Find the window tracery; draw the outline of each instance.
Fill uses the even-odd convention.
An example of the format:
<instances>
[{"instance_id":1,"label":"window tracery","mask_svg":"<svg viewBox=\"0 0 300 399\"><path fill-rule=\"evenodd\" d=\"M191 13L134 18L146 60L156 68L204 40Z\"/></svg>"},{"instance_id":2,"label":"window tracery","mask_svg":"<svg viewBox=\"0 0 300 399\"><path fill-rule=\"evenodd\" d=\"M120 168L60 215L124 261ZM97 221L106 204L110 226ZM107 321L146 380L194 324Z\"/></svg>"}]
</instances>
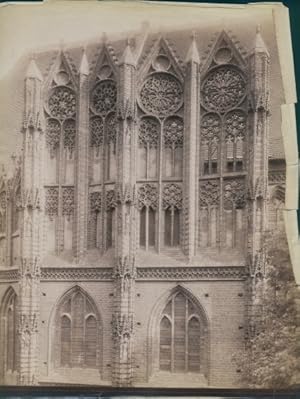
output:
<instances>
[{"instance_id":1,"label":"window tracery","mask_svg":"<svg viewBox=\"0 0 300 399\"><path fill-rule=\"evenodd\" d=\"M220 153L220 149L221 129L222 126L220 118L217 114L213 113L209 113L204 115L202 119L201 130L201 158L202 174L213 174L217 173L219 169L218 162Z\"/></svg>"},{"instance_id":2,"label":"window tracery","mask_svg":"<svg viewBox=\"0 0 300 399\"><path fill-rule=\"evenodd\" d=\"M244 144L246 132L246 117L243 111L239 110L235 110L228 113L225 118L225 139L226 147L227 171L241 171L243 168L244 148Z\"/></svg>"},{"instance_id":3,"label":"window tracery","mask_svg":"<svg viewBox=\"0 0 300 399\"><path fill-rule=\"evenodd\" d=\"M46 192L45 211L48 216L49 214L50 219L53 219L53 217L58 215L58 200L59 196L58 187L48 187L47 189L46 187Z\"/></svg>"},{"instance_id":4,"label":"window tracery","mask_svg":"<svg viewBox=\"0 0 300 399\"><path fill-rule=\"evenodd\" d=\"M65 120L63 125L64 135L64 147L66 148L72 153L75 147L76 133L76 124L74 119L68 119L66 120Z\"/></svg>"},{"instance_id":5,"label":"window tracery","mask_svg":"<svg viewBox=\"0 0 300 399\"><path fill-rule=\"evenodd\" d=\"M163 203L162 205L165 212L165 246L175 247L179 246L180 242L180 211L182 207L182 189L178 184L172 183L170 184L165 184L163 188Z\"/></svg>"},{"instance_id":6,"label":"window tracery","mask_svg":"<svg viewBox=\"0 0 300 399\"><path fill-rule=\"evenodd\" d=\"M66 367L71 368L75 367L86 368L98 368L100 360L100 336L101 326L95 306L87 296L80 289L75 289L63 299L57 310L56 317L56 333L54 338L56 343L58 339L56 359L57 357L56 365L59 367Z\"/></svg>"},{"instance_id":7,"label":"window tracery","mask_svg":"<svg viewBox=\"0 0 300 399\"><path fill-rule=\"evenodd\" d=\"M58 86L53 88L48 101L48 105L51 116L60 120L62 120L73 117L76 111L76 99L74 91L70 88L63 86Z\"/></svg>"},{"instance_id":8,"label":"window tracery","mask_svg":"<svg viewBox=\"0 0 300 399\"><path fill-rule=\"evenodd\" d=\"M212 111L217 111L221 113L225 112L231 108L238 106L245 96L246 92L246 84L244 76L238 68L227 65L223 65L213 68L207 75L202 86L202 100L205 108Z\"/></svg>"},{"instance_id":9,"label":"window tracery","mask_svg":"<svg viewBox=\"0 0 300 399\"><path fill-rule=\"evenodd\" d=\"M103 144L104 136L104 126L102 118L98 117L92 117L90 123L91 139L90 143L92 147L99 147Z\"/></svg>"},{"instance_id":10,"label":"window tracery","mask_svg":"<svg viewBox=\"0 0 300 399\"><path fill-rule=\"evenodd\" d=\"M4 300L1 307L1 317L2 321L1 326L2 343L1 341L2 351L1 351L3 355L1 360L4 364L5 373L9 372L11 373L17 370L17 296L15 292L12 288L9 288L5 295Z\"/></svg>"},{"instance_id":11,"label":"window tracery","mask_svg":"<svg viewBox=\"0 0 300 399\"><path fill-rule=\"evenodd\" d=\"M6 234L6 213L7 203L6 192L4 191L3 190L0 194L0 233Z\"/></svg>"},{"instance_id":12,"label":"window tracery","mask_svg":"<svg viewBox=\"0 0 300 399\"><path fill-rule=\"evenodd\" d=\"M62 194L62 215L67 216L67 217L69 220L72 214L73 216L74 208L74 188L72 187L63 187Z\"/></svg>"},{"instance_id":13,"label":"window tracery","mask_svg":"<svg viewBox=\"0 0 300 399\"><path fill-rule=\"evenodd\" d=\"M161 116L161 117L170 115L177 111L183 105L183 90L182 86L176 77L170 74L162 72L156 72L149 76L145 81L140 92L140 103L142 108L147 112L151 114Z\"/></svg>"},{"instance_id":14,"label":"window tracery","mask_svg":"<svg viewBox=\"0 0 300 399\"><path fill-rule=\"evenodd\" d=\"M55 119L49 118L48 117L46 124L46 143L50 149L50 150L52 157L55 151L57 147L58 148L60 140L61 127L59 121Z\"/></svg>"},{"instance_id":15,"label":"window tracery","mask_svg":"<svg viewBox=\"0 0 300 399\"><path fill-rule=\"evenodd\" d=\"M96 85L92 92L91 99L91 104L93 111L97 114L104 116L115 108L117 99L117 90L116 83L112 80L103 80Z\"/></svg>"},{"instance_id":16,"label":"window tracery","mask_svg":"<svg viewBox=\"0 0 300 399\"><path fill-rule=\"evenodd\" d=\"M186 373L191 372L199 373L205 369L204 358L204 347L207 333L205 324L202 320L200 312L195 304L183 293L179 291L174 293L166 305L162 313L160 320L159 355L159 368L163 371Z\"/></svg>"}]
</instances>

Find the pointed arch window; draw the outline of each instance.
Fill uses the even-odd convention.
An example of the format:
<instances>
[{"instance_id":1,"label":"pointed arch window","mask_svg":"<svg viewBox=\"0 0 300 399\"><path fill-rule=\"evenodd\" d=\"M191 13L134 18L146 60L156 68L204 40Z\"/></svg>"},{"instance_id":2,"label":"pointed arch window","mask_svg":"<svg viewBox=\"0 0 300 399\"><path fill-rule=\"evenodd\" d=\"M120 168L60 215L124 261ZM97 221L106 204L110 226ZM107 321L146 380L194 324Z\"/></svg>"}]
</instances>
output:
<instances>
[{"instance_id":1,"label":"pointed arch window","mask_svg":"<svg viewBox=\"0 0 300 399\"><path fill-rule=\"evenodd\" d=\"M218 162L220 149L219 148L221 129L221 121L218 115L213 113L208 113L203 116L201 126L201 174L204 175L211 174L215 174L219 172L219 167Z\"/></svg>"},{"instance_id":2,"label":"pointed arch window","mask_svg":"<svg viewBox=\"0 0 300 399\"><path fill-rule=\"evenodd\" d=\"M140 213L140 247L145 248L147 251L149 247L154 247L156 240L156 215L158 199L157 187L153 184L145 183L139 187L138 192L138 206Z\"/></svg>"},{"instance_id":3,"label":"pointed arch window","mask_svg":"<svg viewBox=\"0 0 300 399\"><path fill-rule=\"evenodd\" d=\"M271 199L269 205L269 225L272 230L272 228L283 229L284 227L284 220L283 213L285 198L285 191L283 187L281 186L276 186L273 190L271 197Z\"/></svg>"},{"instance_id":4,"label":"pointed arch window","mask_svg":"<svg viewBox=\"0 0 300 399\"><path fill-rule=\"evenodd\" d=\"M166 119L164 123L163 129L164 151L164 173L165 177L181 177L182 175L183 137L183 122L182 118L175 116Z\"/></svg>"},{"instance_id":5,"label":"pointed arch window","mask_svg":"<svg viewBox=\"0 0 300 399\"><path fill-rule=\"evenodd\" d=\"M204 345L206 341L206 336L207 332L205 324L197 307L189 297L180 291L173 294L169 300L162 313L159 327L160 331L159 340L159 367L161 371L180 372L195 372L199 373L203 371L205 360L205 349Z\"/></svg>"},{"instance_id":6,"label":"pointed arch window","mask_svg":"<svg viewBox=\"0 0 300 399\"><path fill-rule=\"evenodd\" d=\"M54 338L59 340L57 347L58 351L56 359L58 359L57 366L60 367L98 368L100 360L100 344L101 324L95 306L83 291L79 289L75 289L68 295L63 300L59 306L57 312L56 323L58 331Z\"/></svg>"},{"instance_id":7,"label":"pointed arch window","mask_svg":"<svg viewBox=\"0 0 300 399\"><path fill-rule=\"evenodd\" d=\"M139 178L157 178L158 152L160 131L160 127L159 123L155 118L151 117L143 117L140 122L138 139L139 147L138 151L139 155Z\"/></svg>"},{"instance_id":8,"label":"pointed arch window","mask_svg":"<svg viewBox=\"0 0 300 399\"><path fill-rule=\"evenodd\" d=\"M246 117L243 111L239 110L235 110L228 113L225 118L225 157L226 163L225 167L227 172L236 172L241 171L245 168L244 161L244 153L246 126Z\"/></svg>"},{"instance_id":9,"label":"pointed arch window","mask_svg":"<svg viewBox=\"0 0 300 399\"><path fill-rule=\"evenodd\" d=\"M11 373L17 370L17 330L16 332L17 324L17 296L15 292L12 288L9 288L4 298L1 309L1 320L2 340L2 350L4 366L4 373Z\"/></svg>"},{"instance_id":10,"label":"pointed arch window","mask_svg":"<svg viewBox=\"0 0 300 399\"><path fill-rule=\"evenodd\" d=\"M182 190L180 185L171 183L173 184L165 184L163 190L163 197L164 219L164 236L165 246L170 247L176 247L180 245L180 212L182 208Z\"/></svg>"}]
</instances>

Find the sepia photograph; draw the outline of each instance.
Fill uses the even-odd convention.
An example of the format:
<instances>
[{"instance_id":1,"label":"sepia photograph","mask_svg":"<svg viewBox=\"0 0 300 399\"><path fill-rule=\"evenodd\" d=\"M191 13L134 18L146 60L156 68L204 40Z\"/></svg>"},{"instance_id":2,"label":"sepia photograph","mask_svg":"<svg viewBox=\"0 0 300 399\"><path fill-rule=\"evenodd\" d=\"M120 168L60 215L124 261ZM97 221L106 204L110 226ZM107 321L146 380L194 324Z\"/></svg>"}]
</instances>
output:
<instances>
[{"instance_id":1,"label":"sepia photograph","mask_svg":"<svg viewBox=\"0 0 300 399\"><path fill-rule=\"evenodd\" d=\"M165 388L248 388L285 389L296 386L300 380L300 290L296 283L290 258L285 219L286 203L287 146L283 139L294 131L284 131L282 107L287 104L286 81L295 86L287 8L280 3L233 6L174 3L50 1L43 4L10 4L0 8L0 101L0 377L1 386L83 386Z\"/></svg>"}]
</instances>

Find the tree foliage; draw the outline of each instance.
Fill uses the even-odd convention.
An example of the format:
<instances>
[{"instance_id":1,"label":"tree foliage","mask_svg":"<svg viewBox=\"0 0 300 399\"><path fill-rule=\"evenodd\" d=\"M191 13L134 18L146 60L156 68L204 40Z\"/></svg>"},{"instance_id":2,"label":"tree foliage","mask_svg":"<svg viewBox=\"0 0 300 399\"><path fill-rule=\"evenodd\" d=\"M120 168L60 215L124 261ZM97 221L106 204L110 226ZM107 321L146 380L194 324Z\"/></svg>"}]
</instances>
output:
<instances>
[{"instance_id":1,"label":"tree foliage","mask_svg":"<svg viewBox=\"0 0 300 399\"><path fill-rule=\"evenodd\" d=\"M293 386L300 382L300 287L296 286L287 248L284 237L273 235L267 239L266 247L267 257L264 279L256 284L256 291L262 293L260 300L260 315L254 322L257 326L253 334L248 335L244 350L234 356L234 360L241 370L242 383L254 388L285 388Z\"/></svg>"}]
</instances>

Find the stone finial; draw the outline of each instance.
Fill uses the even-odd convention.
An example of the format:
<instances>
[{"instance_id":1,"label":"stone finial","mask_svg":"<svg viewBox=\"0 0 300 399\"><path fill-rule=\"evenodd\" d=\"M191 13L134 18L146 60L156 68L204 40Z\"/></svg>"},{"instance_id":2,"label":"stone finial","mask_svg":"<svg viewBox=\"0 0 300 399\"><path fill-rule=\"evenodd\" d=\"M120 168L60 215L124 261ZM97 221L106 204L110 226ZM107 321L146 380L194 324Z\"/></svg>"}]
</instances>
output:
<instances>
[{"instance_id":1,"label":"stone finial","mask_svg":"<svg viewBox=\"0 0 300 399\"><path fill-rule=\"evenodd\" d=\"M43 78L41 73L33 57L29 63L26 73L26 79L30 78L40 80L38 81L43 81Z\"/></svg>"},{"instance_id":2,"label":"stone finial","mask_svg":"<svg viewBox=\"0 0 300 399\"><path fill-rule=\"evenodd\" d=\"M79 72L81 75L89 75L89 65L86 53L86 49L84 48L83 47L83 52L81 61L80 65Z\"/></svg>"},{"instance_id":3,"label":"stone finial","mask_svg":"<svg viewBox=\"0 0 300 399\"><path fill-rule=\"evenodd\" d=\"M127 39L127 43L123 54L121 59L120 64L125 64L135 66L135 60L131 50L130 41L128 37Z\"/></svg>"},{"instance_id":4,"label":"stone finial","mask_svg":"<svg viewBox=\"0 0 300 399\"><path fill-rule=\"evenodd\" d=\"M264 53L268 55L269 57L269 52L265 43L262 37L261 32L261 26L259 25L257 25L256 30L256 34L254 46L253 51L253 53Z\"/></svg>"},{"instance_id":5,"label":"stone finial","mask_svg":"<svg viewBox=\"0 0 300 399\"><path fill-rule=\"evenodd\" d=\"M196 34L194 30L192 33L191 40L192 38L191 43L187 53L186 59L186 63L193 62L200 64L200 58L197 46L196 39Z\"/></svg>"}]
</instances>

